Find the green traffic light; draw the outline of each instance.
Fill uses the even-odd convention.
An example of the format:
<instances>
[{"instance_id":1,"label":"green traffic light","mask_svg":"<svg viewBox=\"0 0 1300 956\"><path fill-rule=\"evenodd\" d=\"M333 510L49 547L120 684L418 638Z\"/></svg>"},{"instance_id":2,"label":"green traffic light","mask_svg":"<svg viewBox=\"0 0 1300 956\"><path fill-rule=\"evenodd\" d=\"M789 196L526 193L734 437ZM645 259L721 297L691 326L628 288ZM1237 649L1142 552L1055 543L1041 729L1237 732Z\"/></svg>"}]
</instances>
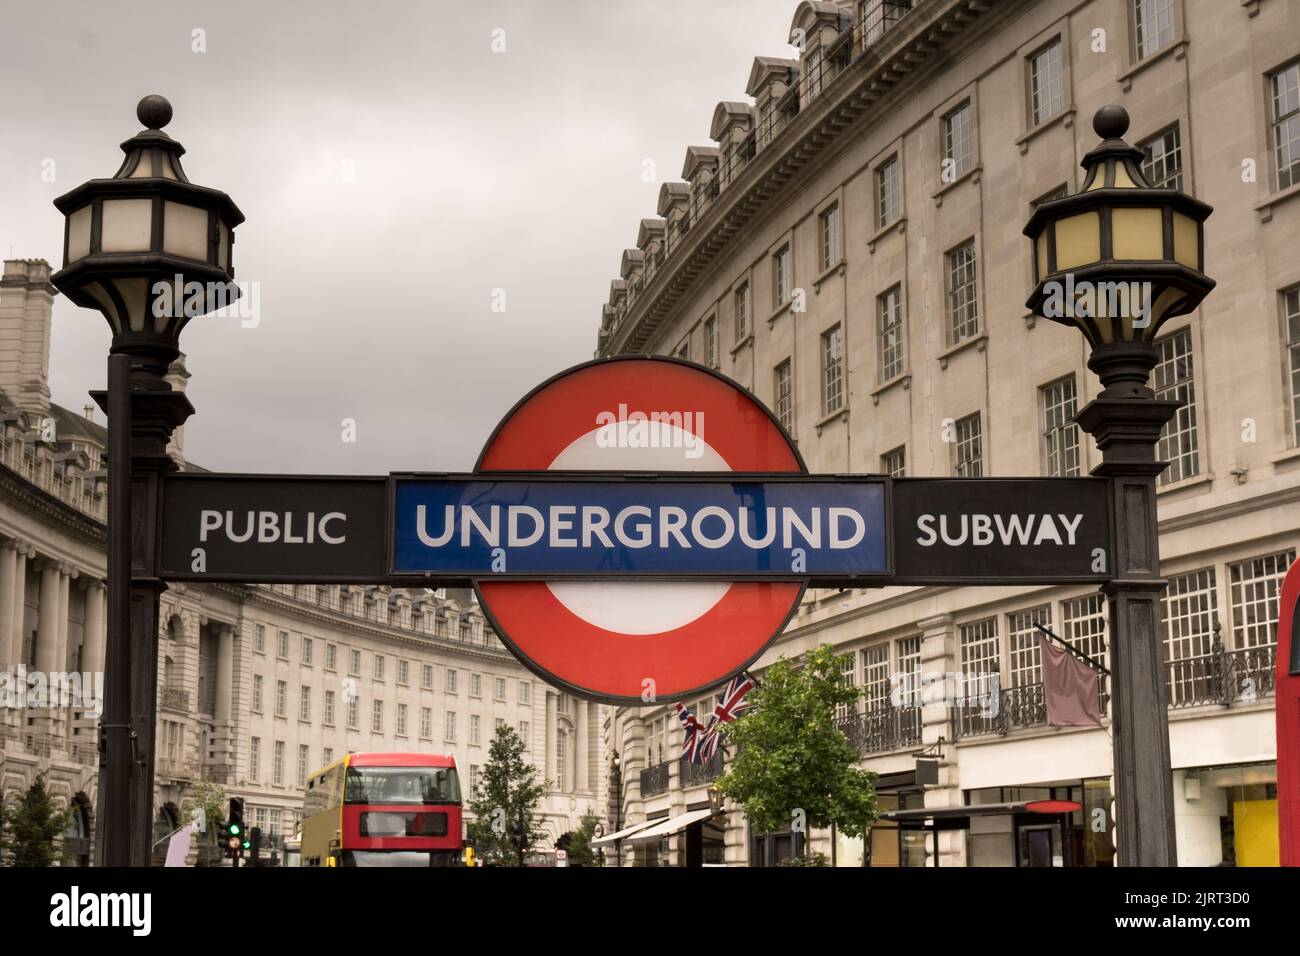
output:
<instances>
[{"instance_id":1,"label":"green traffic light","mask_svg":"<svg viewBox=\"0 0 1300 956\"><path fill-rule=\"evenodd\" d=\"M241 833L241 829L239 825L234 823L230 823L228 827L228 831L232 836L236 836Z\"/></svg>"}]
</instances>

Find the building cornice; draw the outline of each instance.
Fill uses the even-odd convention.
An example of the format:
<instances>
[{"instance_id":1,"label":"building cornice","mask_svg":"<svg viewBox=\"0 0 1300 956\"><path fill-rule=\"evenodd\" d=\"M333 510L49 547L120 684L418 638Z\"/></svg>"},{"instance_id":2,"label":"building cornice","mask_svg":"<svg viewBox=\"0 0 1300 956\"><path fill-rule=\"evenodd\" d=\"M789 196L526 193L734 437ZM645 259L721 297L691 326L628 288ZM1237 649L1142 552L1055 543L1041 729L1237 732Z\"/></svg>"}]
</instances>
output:
<instances>
[{"instance_id":1,"label":"building cornice","mask_svg":"<svg viewBox=\"0 0 1300 956\"><path fill-rule=\"evenodd\" d=\"M32 516L95 545L101 550L107 549L107 531L106 524L90 516L30 482L6 465L0 464L0 497L19 506L23 511Z\"/></svg>"}]
</instances>

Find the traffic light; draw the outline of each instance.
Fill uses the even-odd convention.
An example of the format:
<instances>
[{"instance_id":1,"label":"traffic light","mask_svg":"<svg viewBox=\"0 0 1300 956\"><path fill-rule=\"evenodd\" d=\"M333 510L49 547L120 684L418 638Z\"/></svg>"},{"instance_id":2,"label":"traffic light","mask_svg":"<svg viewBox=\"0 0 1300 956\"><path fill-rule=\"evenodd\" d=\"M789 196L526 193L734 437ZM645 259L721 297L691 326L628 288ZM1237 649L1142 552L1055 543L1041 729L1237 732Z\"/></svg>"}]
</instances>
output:
<instances>
[{"instance_id":1,"label":"traffic light","mask_svg":"<svg viewBox=\"0 0 1300 956\"><path fill-rule=\"evenodd\" d=\"M239 798L231 798L229 802L229 810L224 832L227 852L227 856L236 857L241 856L244 850L248 848L247 837L243 816L244 802Z\"/></svg>"}]
</instances>

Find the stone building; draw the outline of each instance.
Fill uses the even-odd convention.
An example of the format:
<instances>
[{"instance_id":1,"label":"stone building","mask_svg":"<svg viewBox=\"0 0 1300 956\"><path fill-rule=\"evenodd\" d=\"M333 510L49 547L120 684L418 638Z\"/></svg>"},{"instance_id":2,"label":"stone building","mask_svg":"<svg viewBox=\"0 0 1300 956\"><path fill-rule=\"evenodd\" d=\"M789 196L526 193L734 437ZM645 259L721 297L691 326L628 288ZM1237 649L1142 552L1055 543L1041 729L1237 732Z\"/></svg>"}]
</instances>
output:
<instances>
[{"instance_id":1,"label":"stone building","mask_svg":"<svg viewBox=\"0 0 1300 956\"><path fill-rule=\"evenodd\" d=\"M1026 314L1033 269L1023 227L1036 203L1079 189L1081 157L1098 142L1089 120L1103 103L1123 104L1153 184L1178 187L1210 203L1205 262L1219 286L1196 312L1163 328L1153 383L1159 395L1186 403L1162 436L1158 508L1166 596L1163 603L1178 852L1182 865L1277 863L1273 685L1278 583L1300 545L1300 37L1300 4L1292 0L840 0L793 4L790 57L756 56L739 101L714 108L707 145L687 148L682 181L662 184L656 218L642 220L602 309L596 354L667 353L707 364L752 390L784 423L813 471L926 476L1085 476L1101 457L1071 419L1098 391L1081 334ZM1103 597L1089 588L1052 586L811 591L782 637L755 667L830 642L865 698L841 723L878 779L883 808L964 808L965 827L932 837L882 822L865 842L813 831L809 844L842 865L1108 865L1113 861L1110 730L1048 728L1034 624L1042 621L1083 652L1105 661L1109 638ZM620 767L605 767L603 801L622 829L658 822L621 840L623 861L653 864L776 860L790 853L791 833L754 834L733 805L722 828L697 820L718 767L684 767L671 707L610 708L601 730ZM998 713L908 690L914 674L998 674L1001 688ZM1083 811L1052 820L991 808L1048 796L1079 801ZM914 759L926 747L940 756L938 786L918 783Z\"/></svg>"},{"instance_id":2,"label":"stone building","mask_svg":"<svg viewBox=\"0 0 1300 956\"><path fill-rule=\"evenodd\" d=\"M178 826L186 797L197 781L211 781L244 800L247 824L261 827L271 847L291 836L301 815L304 777L349 751L429 751L455 755L466 792L475 783L496 727L504 721L521 733L541 777L551 782L542 808L548 848L592 806L601 764L598 708L540 683L502 646L469 591L436 592L371 586L183 585L164 592L160 621L155 805L159 840ZM53 290L44 260L7 260L0 286L0 673L100 674L104 663L106 547L105 429L88 405L80 415L50 402L48 369ZM72 810L62 850L65 864L87 864L94 854L98 713L81 707L23 705L48 702L27 697L0 705L0 793L11 800L43 770L59 804ZM188 375L178 362L168 378L182 390ZM178 432L171 450L184 468L183 437Z\"/></svg>"}]
</instances>

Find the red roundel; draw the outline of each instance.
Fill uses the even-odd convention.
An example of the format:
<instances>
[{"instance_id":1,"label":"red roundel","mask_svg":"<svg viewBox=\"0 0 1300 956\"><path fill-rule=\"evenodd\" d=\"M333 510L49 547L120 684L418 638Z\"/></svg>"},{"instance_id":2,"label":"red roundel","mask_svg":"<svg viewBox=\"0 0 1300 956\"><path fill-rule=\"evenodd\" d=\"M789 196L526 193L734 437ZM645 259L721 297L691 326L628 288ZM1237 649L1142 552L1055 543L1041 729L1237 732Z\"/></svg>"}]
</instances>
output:
<instances>
[{"instance_id":1,"label":"red roundel","mask_svg":"<svg viewBox=\"0 0 1300 956\"><path fill-rule=\"evenodd\" d=\"M521 582L480 579L476 584L480 602L504 641L540 676L583 697L618 702L679 699L714 686L748 665L780 634L801 599L803 585L793 583L682 581ZM639 357L602 360L571 368L538 387L508 414L484 448L475 471L594 471L806 473L797 450L768 410L743 388L708 369L676 359Z\"/></svg>"}]
</instances>

